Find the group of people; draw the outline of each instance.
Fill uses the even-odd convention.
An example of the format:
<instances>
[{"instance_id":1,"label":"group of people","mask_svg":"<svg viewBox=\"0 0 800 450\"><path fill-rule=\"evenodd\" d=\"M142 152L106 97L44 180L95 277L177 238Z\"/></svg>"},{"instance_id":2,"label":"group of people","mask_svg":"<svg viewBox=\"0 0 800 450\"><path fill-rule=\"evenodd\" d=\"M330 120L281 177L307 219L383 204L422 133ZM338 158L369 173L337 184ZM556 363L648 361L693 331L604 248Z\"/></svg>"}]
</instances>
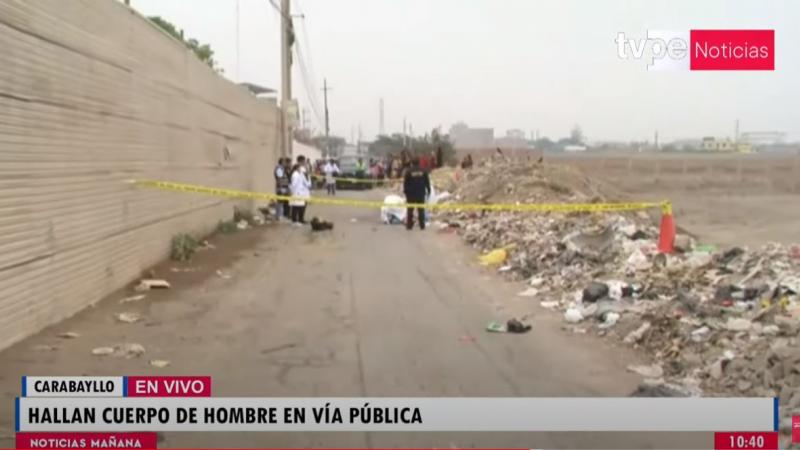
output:
<instances>
[{"instance_id":1,"label":"group of people","mask_svg":"<svg viewBox=\"0 0 800 450\"><path fill-rule=\"evenodd\" d=\"M402 150L399 156L389 154L386 172L390 178L401 178L412 166L413 161L417 161L419 168L426 171L430 171L436 168L441 168L444 164L443 148L439 147L435 150L431 151L430 155L422 155L418 157L413 157L408 150Z\"/></svg>"},{"instance_id":2,"label":"group of people","mask_svg":"<svg viewBox=\"0 0 800 450\"><path fill-rule=\"evenodd\" d=\"M292 197L292 200L284 199L276 201L276 219L281 220L290 220L296 226L304 226L307 201L311 196L312 182L312 170L310 162L301 154L293 165L291 157L280 157L274 172L277 196ZM423 205L432 192L428 173L432 168L441 167L441 148L432 158L420 157L412 157L406 150L402 152L399 160L390 157L387 172L403 178L403 190L408 204ZM325 184L328 195L336 195L336 177L341 172L334 159L329 159L322 168L325 179ZM420 229L425 229L425 209L421 205L407 208L406 227L411 230L414 224L414 210L416 210ZM383 176L383 165L378 175ZM364 164L360 158L358 164ZM374 167L378 164L370 164Z\"/></svg>"},{"instance_id":3,"label":"group of people","mask_svg":"<svg viewBox=\"0 0 800 450\"><path fill-rule=\"evenodd\" d=\"M307 160L303 155L299 155L294 166L290 157L280 157L274 172L276 187L276 193L281 196L293 197L291 201L283 199L276 202L276 219L284 218L290 220L297 226L305 225L305 212L312 185L310 175L310 168Z\"/></svg>"}]
</instances>

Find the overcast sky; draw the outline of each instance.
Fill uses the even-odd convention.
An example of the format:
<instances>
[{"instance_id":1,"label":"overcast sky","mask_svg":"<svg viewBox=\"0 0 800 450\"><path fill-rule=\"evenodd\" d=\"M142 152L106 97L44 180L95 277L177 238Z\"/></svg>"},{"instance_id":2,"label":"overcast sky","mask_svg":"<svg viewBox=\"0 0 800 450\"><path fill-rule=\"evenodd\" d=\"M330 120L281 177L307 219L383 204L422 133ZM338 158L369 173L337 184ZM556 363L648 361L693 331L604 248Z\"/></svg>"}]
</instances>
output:
<instances>
[{"instance_id":1,"label":"overcast sky","mask_svg":"<svg viewBox=\"0 0 800 450\"><path fill-rule=\"evenodd\" d=\"M378 133L378 100L384 97L386 131L400 131L405 116L417 135L441 125L445 131L460 119L475 127L493 127L498 137L508 129L539 130L542 136L563 137L575 123L580 125L590 140L651 139L657 129L662 141L709 135L733 137L735 119L740 119L742 131L785 131L793 141L800 137L800 1L663 0L584 0L292 0L295 11L302 10L306 19L295 19L299 39L307 49L319 100L324 76L332 87L329 96L332 132L350 139L352 130L361 124L365 139ZM201 41L211 43L228 78L280 88L279 15L267 0L239 0L239 49L237 58L237 0L131 0L133 6L145 15L161 15ZM646 37L647 30L686 30L694 28L740 28L775 29L777 69L773 72L647 72L645 61L619 60L614 39L619 31L636 38ZM311 107L301 77L296 69L293 87L303 106Z\"/></svg>"}]
</instances>

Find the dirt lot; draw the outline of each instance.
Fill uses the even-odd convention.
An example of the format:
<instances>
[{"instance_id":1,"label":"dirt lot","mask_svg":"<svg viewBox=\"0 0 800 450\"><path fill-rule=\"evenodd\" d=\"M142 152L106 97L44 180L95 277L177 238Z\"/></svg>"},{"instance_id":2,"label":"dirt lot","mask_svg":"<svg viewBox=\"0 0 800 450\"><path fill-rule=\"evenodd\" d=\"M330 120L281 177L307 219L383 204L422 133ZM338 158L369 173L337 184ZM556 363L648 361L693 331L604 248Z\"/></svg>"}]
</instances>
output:
<instances>
[{"instance_id":1,"label":"dirt lot","mask_svg":"<svg viewBox=\"0 0 800 450\"><path fill-rule=\"evenodd\" d=\"M561 162L578 167L604 185L604 190L625 198L655 200L670 199L673 203L677 225L688 230L702 241L726 246L739 245L759 246L770 241L785 243L800 242L800 206L800 156L720 155L676 155L547 155L550 162Z\"/></svg>"}]
</instances>

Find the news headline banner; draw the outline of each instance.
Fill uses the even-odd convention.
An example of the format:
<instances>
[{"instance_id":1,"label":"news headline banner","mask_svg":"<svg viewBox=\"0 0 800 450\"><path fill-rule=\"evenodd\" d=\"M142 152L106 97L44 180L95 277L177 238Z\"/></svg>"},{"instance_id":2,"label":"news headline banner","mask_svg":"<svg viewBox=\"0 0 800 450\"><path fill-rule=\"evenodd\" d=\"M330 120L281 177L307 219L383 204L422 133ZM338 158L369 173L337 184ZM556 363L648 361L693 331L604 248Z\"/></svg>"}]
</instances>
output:
<instances>
[{"instance_id":1,"label":"news headline banner","mask_svg":"<svg viewBox=\"0 0 800 450\"><path fill-rule=\"evenodd\" d=\"M211 397L211 376L125 376L105 377L83 376L62 376L54 377L26 376L22 379L21 397L171 397Z\"/></svg>"},{"instance_id":2,"label":"news headline banner","mask_svg":"<svg viewBox=\"0 0 800 450\"><path fill-rule=\"evenodd\" d=\"M299 198L268 193L209 187L183 183L149 180L129 180L136 186L170 191L194 193L229 198L272 201L277 200L297 200L315 204L372 208L380 209L385 206L395 207L416 207L435 210L492 211L547 212L573 213L578 212L615 212L643 210L660 207L663 214L671 214L673 209L669 201L655 202L580 203L542 203L486 204L446 203L426 204L411 203L403 204L385 204L381 201L375 201L321 197Z\"/></svg>"},{"instance_id":3,"label":"news headline banner","mask_svg":"<svg viewBox=\"0 0 800 450\"><path fill-rule=\"evenodd\" d=\"M384 398L224 398L203 397L183 398L107 398L61 398L26 397L16 399L16 431L29 432L244 431L546 431L750 431L773 431L778 421L777 399L769 398Z\"/></svg>"}]
</instances>

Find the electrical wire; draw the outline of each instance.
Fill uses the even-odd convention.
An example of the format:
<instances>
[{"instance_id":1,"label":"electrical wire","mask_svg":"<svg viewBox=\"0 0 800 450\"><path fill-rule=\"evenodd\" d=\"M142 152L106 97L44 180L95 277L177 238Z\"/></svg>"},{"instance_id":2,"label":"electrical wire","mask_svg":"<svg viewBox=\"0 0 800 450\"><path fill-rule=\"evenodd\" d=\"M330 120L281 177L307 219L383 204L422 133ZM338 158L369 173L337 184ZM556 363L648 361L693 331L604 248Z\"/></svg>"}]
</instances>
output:
<instances>
[{"instance_id":1,"label":"electrical wire","mask_svg":"<svg viewBox=\"0 0 800 450\"><path fill-rule=\"evenodd\" d=\"M287 19L294 37L294 45L292 45L298 64L299 70L310 106L317 121L317 125L321 127L324 123L323 119L322 108L315 82L315 73L313 68L313 64L310 59L310 51L308 35L304 20L302 23L303 39L298 39L298 37L294 32L294 23L291 17L285 13L275 0L268 0L271 5L279 14L282 18ZM304 14L297 0L295 0L300 17L304 17Z\"/></svg>"},{"instance_id":2,"label":"electrical wire","mask_svg":"<svg viewBox=\"0 0 800 450\"><path fill-rule=\"evenodd\" d=\"M296 36L294 48L297 57L299 69L310 105L319 126L323 126L324 122L323 117L324 117L322 105L319 96L320 91L317 87L316 82L317 78L314 68L309 37L304 19L299 23L302 30L302 38ZM301 18L305 18L305 14L299 0L294 0L298 12Z\"/></svg>"}]
</instances>

